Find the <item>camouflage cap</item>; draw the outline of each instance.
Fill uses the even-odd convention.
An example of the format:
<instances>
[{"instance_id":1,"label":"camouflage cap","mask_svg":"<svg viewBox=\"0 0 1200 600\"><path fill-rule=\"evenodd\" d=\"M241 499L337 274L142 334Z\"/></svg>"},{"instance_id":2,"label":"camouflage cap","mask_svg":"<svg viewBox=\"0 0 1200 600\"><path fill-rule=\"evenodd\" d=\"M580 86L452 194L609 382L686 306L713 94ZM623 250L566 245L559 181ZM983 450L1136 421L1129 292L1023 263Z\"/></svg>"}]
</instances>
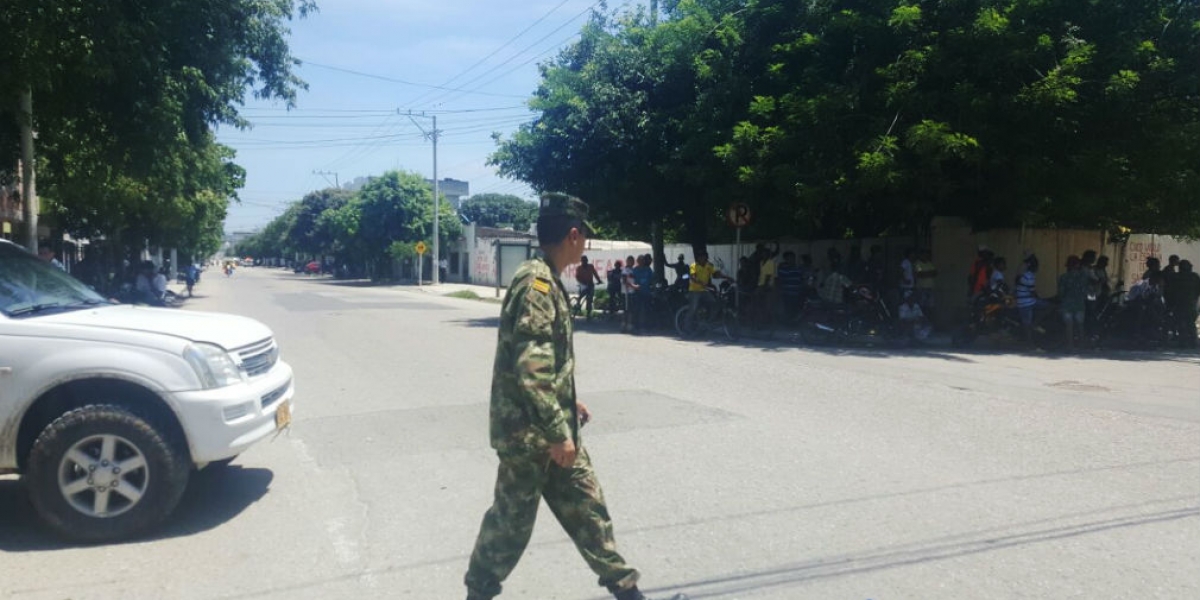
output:
<instances>
[{"instance_id":1,"label":"camouflage cap","mask_svg":"<svg viewBox=\"0 0 1200 600\"><path fill-rule=\"evenodd\" d=\"M587 220L589 209L588 205L579 198L558 192L547 192L540 195L539 217L568 217L578 219L582 224L588 236L594 235L595 231Z\"/></svg>"}]
</instances>

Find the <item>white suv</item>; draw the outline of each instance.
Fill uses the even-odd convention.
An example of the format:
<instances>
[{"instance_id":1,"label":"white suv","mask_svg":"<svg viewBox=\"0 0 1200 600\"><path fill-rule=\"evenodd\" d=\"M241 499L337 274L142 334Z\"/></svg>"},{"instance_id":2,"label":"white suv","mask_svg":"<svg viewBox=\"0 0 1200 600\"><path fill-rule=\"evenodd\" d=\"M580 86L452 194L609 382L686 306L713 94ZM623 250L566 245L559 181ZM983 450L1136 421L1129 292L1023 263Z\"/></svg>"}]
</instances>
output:
<instances>
[{"instance_id":1,"label":"white suv","mask_svg":"<svg viewBox=\"0 0 1200 600\"><path fill-rule=\"evenodd\" d=\"M281 360L270 329L255 320L229 315L112 304L77 280L12 243L0 239L0 473L21 473L36 510L57 533L75 540L96 542L127 538L163 522L178 503L193 469L226 464L253 444L290 425L293 390L292 369Z\"/></svg>"}]
</instances>

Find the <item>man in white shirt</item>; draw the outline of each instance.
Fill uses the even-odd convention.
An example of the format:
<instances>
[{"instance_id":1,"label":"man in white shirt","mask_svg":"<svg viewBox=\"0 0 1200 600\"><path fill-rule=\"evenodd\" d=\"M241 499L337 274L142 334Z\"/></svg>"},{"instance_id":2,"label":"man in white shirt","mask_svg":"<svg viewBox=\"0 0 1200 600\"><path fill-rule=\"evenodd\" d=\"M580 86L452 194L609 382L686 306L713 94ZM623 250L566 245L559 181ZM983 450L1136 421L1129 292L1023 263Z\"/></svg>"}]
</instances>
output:
<instances>
[{"instance_id":1,"label":"man in white shirt","mask_svg":"<svg viewBox=\"0 0 1200 600\"><path fill-rule=\"evenodd\" d=\"M155 306L164 306L167 287L166 276L159 272L154 262L147 260L142 263L140 271L135 283L135 289L139 301Z\"/></svg>"}]
</instances>

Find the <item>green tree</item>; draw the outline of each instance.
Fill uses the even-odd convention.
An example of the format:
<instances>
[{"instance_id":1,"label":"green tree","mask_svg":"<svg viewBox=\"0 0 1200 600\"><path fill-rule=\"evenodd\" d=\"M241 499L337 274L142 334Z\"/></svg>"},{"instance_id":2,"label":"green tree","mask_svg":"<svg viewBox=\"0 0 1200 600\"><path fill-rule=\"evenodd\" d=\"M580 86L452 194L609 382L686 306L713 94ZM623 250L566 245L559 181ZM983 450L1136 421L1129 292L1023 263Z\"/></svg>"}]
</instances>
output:
<instances>
[{"instance_id":1,"label":"green tree","mask_svg":"<svg viewBox=\"0 0 1200 600\"><path fill-rule=\"evenodd\" d=\"M328 211L336 211L348 203L353 194L349 191L337 188L328 188L308 193L299 201L295 218L287 234L290 244L298 250L311 256L329 253L334 249L335 237L333 230L325 223L321 223L321 216Z\"/></svg>"},{"instance_id":2,"label":"green tree","mask_svg":"<svg viewBox=\"0 0 1200 600\"><path fill-rule=\"evenodd\" d=\"M583 30L579 41L542 68L542 82L529 105L541 115L533 124L523 126L509 139L502 139L491 159L502 174L530 183L535 189L568 191L591 202L599 224L622 235L651 240L660 259L666 230L684 223L688 241L703 246L722 206L733 200L733 172L711 150L716 143L728 141L738 95L745 93L721 81L728 67L723 56L737 48L736 22L697 2L684 2L671 8L672 19L656 27L641 10L615 17L597 14Z\"/></svg>"},{"instance_id":3,"label":"green tree","mask_svg":"<svg viewBox=\"0 0 1200 600\"><path fill-rule=\"evenodd\" d=\"M395 242L410 243L431 238L433 215L432 190L421 175L409 172L391 171L373 179L361 189L352 204L354 208L347 212L346 217L357 216L357 223L347 222L342 224L354 227L355 243L378 278L388 275L389 250ZM440 245L444 248L449 241L459 239L462 234L462 227L452 207L444 200L440 203L439 224Z\"/></svg>"},{"instance_id":4,"label":"green tree","mask_svg":"<svg viewBox=\"0 0 1200 600\"><path fill-rule=\"evenodd\" d=\"M1198 120L1196 55L1200 50L1200 5L1173 1L1000 0L936 3L881 1L806 3L793 10L775 10L780 3L753 3L743 15L745 39L769 49L761 60L743 65L756 92L747 118L735 127L735 141L717 149L739 172L742 182L781 206L791 207L808 230L829 236L849 228L864 233L918 229L936 214L965 216L981 227L1016 225L1105 226L1123 223L1145 231L1188 232L1200 224Z\"/></svg>"},{"instance_id":5,"label":"green tree","mask_svg":"<svg viewBox=\"0 0 1200 600\"><path fill-rule=\"evenodd\" d=\"M315 8L310 0L150 0L131 8L125 4L76 0L20 0L8 3L0 14L0 65L0 89L31 92L35 113L31 124L17 105L15 94L0 98L0 119L17 126L0 128L0 159L13 155L12 130L28 125L38 130L39 185L53 210L71 233L120 238L127 226L157 222L123 218L143 212L172 221L223 216L224 207L213 211L212 201L227 203L232 196L227 181L240 185L240 173L230 164L233 153L217 151L226 174L225 182L204 189L189 173L197 158L207 161L213 159L211 127L217 124L245 126L236 109L249 91L260 98L278 98L291 102L302 83L290 73L295 63L285 42L286 20ZM164 243L187 243L152 230ZM14 162L6 158L0 170L7 170Z\"/></svg>"},{"instance_id":6,"label":"green tree","mask_svg":"<svg viewBox=\"0 0 1200 600\"><path fill-rule=\"evenodd\" d=\"M485 227L510 226L519 231L527 231L536 220L538 209L537 204L513 195L497 194L479 194L462 201L459 208L459 213L469 221Z\"/></svg>"}]
</instances>

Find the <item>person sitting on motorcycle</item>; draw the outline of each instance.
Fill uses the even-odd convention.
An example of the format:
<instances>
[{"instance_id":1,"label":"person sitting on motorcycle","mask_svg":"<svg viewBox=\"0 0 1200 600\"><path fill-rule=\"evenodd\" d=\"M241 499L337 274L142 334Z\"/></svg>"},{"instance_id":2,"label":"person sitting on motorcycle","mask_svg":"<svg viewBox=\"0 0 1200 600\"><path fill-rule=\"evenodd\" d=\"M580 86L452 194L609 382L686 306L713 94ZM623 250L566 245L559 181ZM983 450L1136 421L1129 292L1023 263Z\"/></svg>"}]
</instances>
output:
<instances>
[{"instance_id":1,"label":"person sitting on motorcycle","mask_svg":"<svg viewBox=\"0 0 1200 600\"><path fill-rule=\"evenodd\" d=\"M1009 290L1007 285L1004 271L1008 269L1005 257L999 256L993 259L993 264L992 272L989 283L989 289L1007 295Z\"/></svg>"},{"instance_id":2,"label":"person sitting on motorcycle","mask_svg":"<svg viewBox=\"0 0 1200 600\"><path fill-rule=\"evenodd\" d=\"M140 270L135 282L136 300L154 306L164 306L167 288L166 276L159 272L153 261L147 260L141 263Z\"/></svg>"},{"instance_id":3,"label":"person sitting on motorcycle","mask_svg":"<svg viewBox=\"0 0 1200 600\"><path fill-rule=\"evenodd\" d=\"M1129 311L1135 338L1143 340L1154 340L1157 336L1154 331L1164 318L1166 312L1163 297L1163 284L1164 278L1162 270L1147 272L1147 277L1137 282L1129 291L1126 297L1126 305Z\"/></svg>"},{"instance_id":4,"label":"person sitting on motorcycle","mask_svg":"<svg viewBox=\"0 0 1200 600\"><path fill-rule=\"evenodd\" d=\"M931 332L932 328L917 301L917 296L910 291L906 291L903 295L903 300L897 311L897 319L901 333L911 340L917 342L923 342L927 340Z\"/></svg>"},{"instance_id":5,"label":"person sitting on motorcycle","mask_svg":"<svg viewBox=\"0 0 1200 600\"><path fill-rule=\"evenodd\" d=\"M826 303L836 305L842 305L845 301L846 290L853 286L853 281L842 272L841 269L835 269L828 276L822 284L819 293L821 299Z\"/></svg>"},{"instance_id":6,"label":"person sitting on motorcycle","mask_svg":"<svg viewBox=\"0 0 1200 600\"><path fill-rule=\"evenodd\" d=\"M703 304L707 308L714 311L717 307L716 297L710 289L713 278L732 279L720 271L712 264L708 262L708 256L707 252L702 251L695 254L696 262L689 267L688 300L689 309L686 319L686 329L690 331L699 307Z\"/></svg>"}]
</instances>

